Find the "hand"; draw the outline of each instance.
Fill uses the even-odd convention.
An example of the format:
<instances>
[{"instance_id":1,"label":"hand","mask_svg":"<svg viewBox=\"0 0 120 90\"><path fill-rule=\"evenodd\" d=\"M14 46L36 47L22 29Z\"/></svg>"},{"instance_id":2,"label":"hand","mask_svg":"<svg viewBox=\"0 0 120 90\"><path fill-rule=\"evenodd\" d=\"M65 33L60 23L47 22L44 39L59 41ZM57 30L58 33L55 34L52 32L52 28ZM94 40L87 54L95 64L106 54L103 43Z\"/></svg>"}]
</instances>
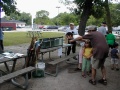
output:
<instances>
[{"instance_id":1,"label":"hand","mask_svg":"<svg viewBox=\"0 0 120 90\"><path fill-rule=\"evenodd\" d=\"M88 56L85 58L90 59L92 58Z\"/></svg>"},{"instance_id":2,"label":"hand","mask_svg":"<svg viewBox=\"0 0 120 90\"><path fill-rule=\"evenodd\" d=\"M73 40L69 40L70 43L75 41Z\"/></svg>"}]
</instances>

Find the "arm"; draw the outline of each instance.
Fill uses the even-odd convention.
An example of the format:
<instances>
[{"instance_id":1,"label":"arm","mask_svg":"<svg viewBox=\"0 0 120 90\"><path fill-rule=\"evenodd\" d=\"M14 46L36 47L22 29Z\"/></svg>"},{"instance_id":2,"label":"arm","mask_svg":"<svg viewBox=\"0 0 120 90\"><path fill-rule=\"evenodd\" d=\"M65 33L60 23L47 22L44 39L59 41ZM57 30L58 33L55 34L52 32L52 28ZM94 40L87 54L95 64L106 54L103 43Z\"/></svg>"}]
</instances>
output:
<instances>
[{"instance_id":1,"label":"arm","mask_svg":"<svg viewBox=\"0 0 120 90\"><path fill-rule=\"evenodd\" d=\"M77 41L82 40L82 36L80 36L72 40L69 40L69 42L73 42Z\"/></svg>"},{"instance_id":2,"label":"arm","mask_svg":"<svg viewBox=\"0 0 120 90\"><path fill-rule=\"evenodd\" d=\"M120 58L119 53L116 53L116 54L120 60Z\"/></svg>"}]
</instances>

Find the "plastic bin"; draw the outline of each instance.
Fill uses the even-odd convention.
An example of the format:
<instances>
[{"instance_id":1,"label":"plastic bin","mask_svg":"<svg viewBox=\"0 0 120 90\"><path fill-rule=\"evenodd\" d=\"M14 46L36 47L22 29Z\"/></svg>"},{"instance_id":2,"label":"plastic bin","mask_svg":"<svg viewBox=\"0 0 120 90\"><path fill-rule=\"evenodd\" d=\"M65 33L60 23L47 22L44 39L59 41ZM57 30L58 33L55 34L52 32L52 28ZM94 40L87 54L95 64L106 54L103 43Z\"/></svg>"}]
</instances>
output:
<instances>
[{"instance_id":1,"label":"plastic bin","mask_svg":"<svg viewBox=\"0 0 120 90\"><path fill-rule=\"evenodd\" d=\"M33 77L36 78L44 77L45 75L45 63L44 62L40 62L36 64L36 69L32 74Z\"/></svg>"},{"instance_id":2,"label":"plastic bin","mask_svg":"<svg viewBox=\"0 0 120 90\"><path fill-rule=\"evenodd\" d=\"M50 46L50 47L54 47L55 42L55 38L50 38L51 45Z\"/></svg>"},{"instance_id":3,"label":"plastic bin","mask_svg":"<svg viewBox=\"0 0 120 90\"><path fill-rule=\"evenodd\" d=\"M63 38L59 38L59 46L63 46Z\"/></svg>"},{"instance_id":4,"label":"plastic bin","mask_svg":"<svg viewBox=\"0 0 120 90\"><path fill-rule=\"evenodd\" d=\"M55 46L59 46L59 38L55 38L54 46L57 47Z\"/></svg>"},{"instance_id":5,"label":"plastic bin","mask_svg":"<svg viewBox=\"0 0 120 90\"><path fill-rule=\"evenodd\" d=\"M45 49L50 48L50 39L46 38L47 39L43 39L41 46L42 49Z\"/></svg>"}]
</instances>

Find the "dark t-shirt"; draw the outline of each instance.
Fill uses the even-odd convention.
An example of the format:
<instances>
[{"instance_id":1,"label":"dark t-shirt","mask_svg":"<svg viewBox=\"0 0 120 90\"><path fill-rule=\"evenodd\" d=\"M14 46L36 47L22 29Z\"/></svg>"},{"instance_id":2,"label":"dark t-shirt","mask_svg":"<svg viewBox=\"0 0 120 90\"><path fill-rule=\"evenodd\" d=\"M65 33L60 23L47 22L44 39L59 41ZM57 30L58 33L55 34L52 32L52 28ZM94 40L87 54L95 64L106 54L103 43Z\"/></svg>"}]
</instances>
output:
<instances>
[{"instance_id":1,"label":"dark t-shirt","mask_svg":"<svg viewBox=\"0 0 120 90\"><path fill-rule=\"evenodd\" d=\"M114 58L118 58L117 54L118 52L119 51L115 48L111 50L111 57Z\"/></svg>"},{"instance_id":2,"label":"dark t-shirt","mask_svg":"<svg viewBox=\"0 0 120 90\"><path fill-rule=\"evenodd\" d=\"M103 59L107 57L108 56L109 48L104 35L101 33L97 31L93 31L95 32L92 32L83 36L83 39L89 39L91 42L91 44L93 48L93 58L99 59Z\"/></svg>"}]
</instances>

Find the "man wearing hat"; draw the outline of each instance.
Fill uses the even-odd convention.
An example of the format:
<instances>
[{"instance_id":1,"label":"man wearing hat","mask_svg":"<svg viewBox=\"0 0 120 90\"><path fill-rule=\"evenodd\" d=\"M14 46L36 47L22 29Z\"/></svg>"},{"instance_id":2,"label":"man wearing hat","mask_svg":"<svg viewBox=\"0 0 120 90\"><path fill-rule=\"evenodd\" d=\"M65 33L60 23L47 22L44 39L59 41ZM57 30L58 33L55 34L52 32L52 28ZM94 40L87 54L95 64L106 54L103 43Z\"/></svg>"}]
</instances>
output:
<instances>
[{"instance_id":1,"label":"man wearing hat","mask_svg":"<svg viewBox=\"0 0 120 90\"><path fill-rule=\"evenodd\" d=\"M77 35L78 35L78 30L76 30L75 26L74 28L74 23L71 23L70 22L69 27L66 31L66 35L69 31L70 32L74 35L72 36ZM72 52L75 53L76 51L76 42L70 44L72 44L72 47L70 46L68 47L67 54L68 56L70 54L71 48L72 48ZM74 59L77 59L75 56ZM69 42L68 43L69 45Z\"/></svg>"},{"instance_id":2,"label":"man wearing hat","mask_svg":"<svg viewBox=\"0 0 120 90\"><path fill-rule=\"evenodd\" d=\"M106 35L106 31L107 33L106 27L106 23L104 22L103 21L101 25L98 29L98 32L101 32L105 37Z\"/></svg>"},{"instance_id":3,"label":"man wearing hat","mask_svg":"<svg viewBox=\"0 0 120 90\"><path fill-rule=\"evenodd\" d=\"M106 70L104 64L105 60L108 56L109 48L106 41L105 37L102 33L98 32L96 26L89 26L88 31L89 33L83 36L79 36L79 37L73 40L70 40L70 42L73 42L79 40L85 39L89 39L91 42L91 44L93 48L93 58L91 62L92 64L92 77L89 81L91 84L96 85L96 70L100 68L101 68L102 75L102 79L98 80L100 81L97 81L105 85L107 84L106 75Z\"/></svg>"}]
</instances>

